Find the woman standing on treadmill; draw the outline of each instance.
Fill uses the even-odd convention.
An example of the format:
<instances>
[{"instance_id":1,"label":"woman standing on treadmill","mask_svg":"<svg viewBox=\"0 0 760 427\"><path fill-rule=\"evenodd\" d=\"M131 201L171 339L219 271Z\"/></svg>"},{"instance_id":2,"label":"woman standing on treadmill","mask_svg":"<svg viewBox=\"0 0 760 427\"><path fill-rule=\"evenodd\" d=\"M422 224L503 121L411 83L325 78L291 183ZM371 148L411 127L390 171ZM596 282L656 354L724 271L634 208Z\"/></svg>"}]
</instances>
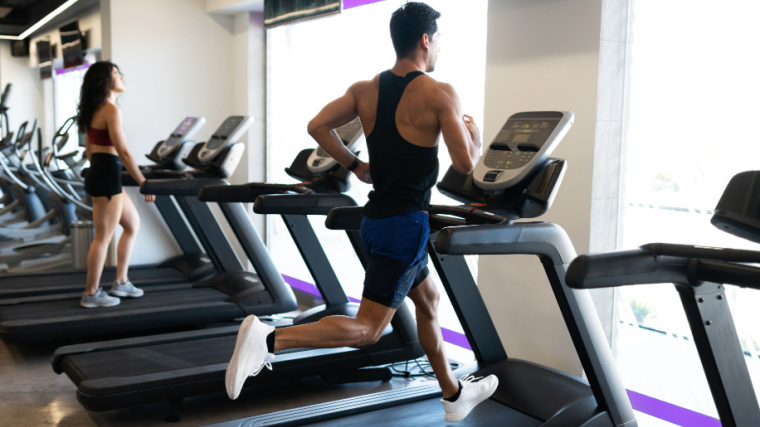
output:
<instances>
[{"instance_id":1,"label":"woman standing on treadmill","mask_svg":"<svg viewBox=\"0 0 760 427\"><path fill-rule=\"evenodd\" d=\"M78 111L78 123L80 132L86 132L86 155L91 164L85 179L85 190L92 197L94 232L94 237L88 253L86 289L82 296L80 304L87 308L116 306L120 303L119 297L142 297L143 291L128 281L129 260L140 224L139 217L134 205L128 196L122 192L121 177L123 165L135 181L140 185L145 179L127 147L120 108L115 104L119 94L125 91L124 77L117 66L111 62L103 61L92 64L85 75L81 90ZM118 223L124 228L117 249L117 275L108 295L99 285L109 245ZM145 195L145 202L155 202L155 195Z\"/></svg>"}]
</instances>

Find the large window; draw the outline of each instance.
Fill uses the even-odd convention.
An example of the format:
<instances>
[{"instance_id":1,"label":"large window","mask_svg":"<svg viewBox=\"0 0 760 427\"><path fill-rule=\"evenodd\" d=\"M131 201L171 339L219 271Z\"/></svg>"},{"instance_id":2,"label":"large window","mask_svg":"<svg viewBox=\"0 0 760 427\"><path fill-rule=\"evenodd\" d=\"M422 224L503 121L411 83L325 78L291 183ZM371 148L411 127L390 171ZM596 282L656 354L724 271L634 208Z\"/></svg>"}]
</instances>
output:
<instances>
[{"instance_id":1,"label":"large window","mask_svg":"<svg viewBox=\"0 0 760 427\"><path fill-rule=\"evenodd\" d=\"M283 170L301 150L316 147L315 143L306 132L307 123L328 102L342 95L353 82L372 79L378 73L391 67L395 60L388 27L391 13L405 1L390 0L345 10L339 15L276 28L267 31L268 96L267 115L269 169L266 178L271 182L294 182ZM482 128L485 71L486 23L487 0L470 1L433 0L426 3L443 13L439 21L441 52L433 77L454 85L461 97L464 111L473 116ZM315 218L312 222L349 296L358 300L361 296L364 273L344 234L324 229L324 218ZM311 278L280 219L269 220L269 247L276 264L284 274L300 281L311 282ZM456 333L462 333L450 304L444 303L440 313L443 327ZM352 188L349 194L361 205L371 188L352 177ZM442 174L451 165L444 147L439 150ZM453 203L448 199L434 191L433 203ZM362 158L366 160L366 148L362 148Z\"/></svg>"},{"instance_id":2,"label":"large window","mask_svg":"<svg viewBox=\"0 0 760 427\"><path fill-rule=\"evenodd\" d=\"M79 100L81 86L88 66L83 66L76 69L70 70L56 70L54 77L54 129L48 134L52 136L66 121L69 118L77 115L77 108ZM78 131L75 125L69 131L69 138L62 152L67 152L74 149L78 146Z\"/></svg>"},{"instance_id":3,"label":"large window","mask_svg":"<svg viewBox=\"0 0 760 427\"><path fill-rule=\"evenodd\" d=\"M760 163L760 146L752 129L760 112L759 64L753 54L760 39L760 28L756 24L760 3L748 0L710 1L673 0L657 1L634 1L633 44L631 71L630 114L622 224L622 247L629 248L654 241L726 247L758 249L757 245L722 232L709 223L712 211L729 179L738 172L756 169ZM627 388L713 418L717 415L680 301L672 286L652 285L620 289L617 353ZM760 316L760 292L728 286L727 292L729 301L756 390L760 392Z\"/></svg>"}]
</instances>

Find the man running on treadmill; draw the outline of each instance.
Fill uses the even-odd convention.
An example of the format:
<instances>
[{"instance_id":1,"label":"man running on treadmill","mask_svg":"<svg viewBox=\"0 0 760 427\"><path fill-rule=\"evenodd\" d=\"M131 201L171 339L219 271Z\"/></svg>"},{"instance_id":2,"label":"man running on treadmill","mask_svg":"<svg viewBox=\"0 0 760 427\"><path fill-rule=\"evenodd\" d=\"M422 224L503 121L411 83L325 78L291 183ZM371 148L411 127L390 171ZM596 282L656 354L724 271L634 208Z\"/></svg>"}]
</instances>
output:
<instances>
[{"instance_id":1,"label":"man running on treadmill","mask_svg":"<svg viewBox=\"0 0 760 427\"><path fill-rule=\"evenodd\" d=\"M363 295L356 318L341 316L328 316L315 323L277 329L262 323L253 315L245 319L238 334L235 350L227 370L226 385L229 397L236 399L247 377L255 375L266 366L271 370L272 353L293 348L326 348L369 345L377 341L408 294L415 306L419 341L428 358L442 390L446 422L456 422L464 419L477 404L491 396L498 384L498 379L491 375L479 381L469 376L456 380L445 354L437 314L439 294L427 268L428 257L426 244L429 236L428 210L432 187L438 179L438 139L442 135L455 169L464 174L472 172L480 156L480 132L471 117L461 113L460 99L451 85L438 82L424 73L433 71L439 51L438 12L423 3L410 2L393 13L390 23L391 36L397 59L393 67L370 80L354 83L344 95L325 106L309 124L308 131L321 147L364 182L373 184L368 203L364 206L361 228L362 241L370 256L365 278ZM334 130L359 116L367 138L370 162L365 164L346 148Z\"/></svg>"}]
</instances>

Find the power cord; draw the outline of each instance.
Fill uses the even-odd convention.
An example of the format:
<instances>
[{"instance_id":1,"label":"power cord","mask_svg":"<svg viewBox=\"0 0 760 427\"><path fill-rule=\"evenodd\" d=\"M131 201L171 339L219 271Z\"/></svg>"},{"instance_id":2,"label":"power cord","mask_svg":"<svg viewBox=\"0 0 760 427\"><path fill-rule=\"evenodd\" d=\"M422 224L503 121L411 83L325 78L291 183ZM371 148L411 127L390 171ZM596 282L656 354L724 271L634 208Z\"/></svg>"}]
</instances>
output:
<instances>
[{"instance_id":1,"label":"power cord","mask_svg":"<svg viewBox=\"0 0 760 427\"><path fill-rule=\"evenodd\" d=\"M426 358L422 357L417 359L398 362L386 365L391 371L394 377L399 377L411 379L422 377L436 378L432 369L430 363ZM449 363L452 370L455 370L462 366L461 362L451 361Z\"/></svg>"}]
</instances>

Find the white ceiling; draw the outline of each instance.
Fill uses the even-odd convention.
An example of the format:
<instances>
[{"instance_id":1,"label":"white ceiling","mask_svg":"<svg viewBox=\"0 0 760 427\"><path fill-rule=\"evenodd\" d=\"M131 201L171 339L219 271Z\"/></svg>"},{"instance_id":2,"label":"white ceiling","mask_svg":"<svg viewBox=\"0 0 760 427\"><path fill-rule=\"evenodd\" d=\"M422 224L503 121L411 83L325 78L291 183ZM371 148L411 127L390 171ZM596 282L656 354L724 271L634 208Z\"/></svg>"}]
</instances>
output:
<instances>
[{"instance_id":1,"label":"white ceiling","mask_svg":"<svg viewBox=\"0 0 760 427\"><path fill-rule=\"evenodd\" d=\"M248 11L263 12L264 8L264 0L205 0L205 9L207 13L233 14L244 11Z\"/></svg>"}]
</instances>

